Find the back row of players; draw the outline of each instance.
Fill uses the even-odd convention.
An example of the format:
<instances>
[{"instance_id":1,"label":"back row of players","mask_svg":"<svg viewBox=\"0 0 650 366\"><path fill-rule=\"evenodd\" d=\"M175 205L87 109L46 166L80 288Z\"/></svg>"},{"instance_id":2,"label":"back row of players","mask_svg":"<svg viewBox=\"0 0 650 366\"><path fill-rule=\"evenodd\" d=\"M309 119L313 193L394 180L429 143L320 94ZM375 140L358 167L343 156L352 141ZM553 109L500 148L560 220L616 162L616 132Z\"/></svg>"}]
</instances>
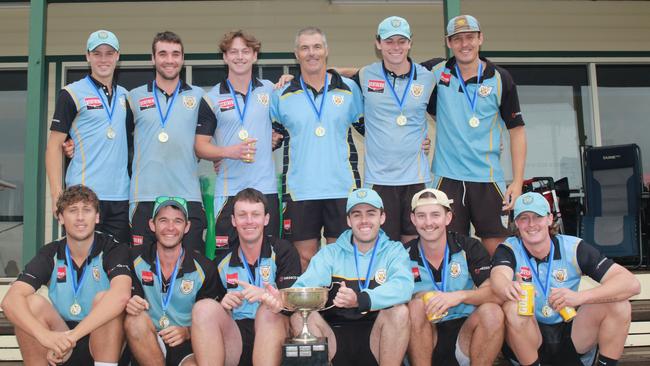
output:
<instances>
[{"instance_id":1,"label":"back row of players","mask_svg":"<svg viewBox=\"0 0 650 366\"><path fill-rule=\"evenodd\" d=\"M78 185L67 188L57 200L56 210L68 236L43 247L10 288L1 305L14 327L25 365L117 365L125 337L139 365L280 365L284 337L301 332L300 314L282 313L281 288L335 286L328 295L333 308L322 313L312 312L308 322L311 333L328 338L329 358L334 365L401 365L406 353L411 365L492 365L500 350L513 365L592 365L596 356L600 365L615 365L621 355L631 319L630 297L641 291L636 277L578 238L554 233L549 203L539 193L525 193L514 204L516 233L499 246L491 263L489 254L478 240L447 230L452 218L451 201L442 190L422 189L412 197L410 218L419 236L405 244L390 240L380 227L386 220L384 204L376 191L365 188L354 190L346 200L346 219L349 229L313 257L306 271L301 274L299 255L292 243L263 234L270 217L265 195L249 187L234 196L231 222L237 233L231 248L213 261L183 246L184 237L191 228L187 201L178 197L156 197L149 222L156 241L129 248L94 228L99 219L99 199L88 187ZM524 281L536 287L533 316L520 315L517 308ZM590 290L578 291L581 275L587 275L602 284ZM572 322L564 322L559 313L565 307L578 308ZM46 284L51 303L35 291ZM424 297L431 290L438 291L433 298ZM441 318L436 324L428 321L433 318Z\"/></svg>"},{"instance_id":2,"label":"back row of players","mask_svg":"<svg viewBox=\"0 0 650 366\"><path fill-rule=\"evenodd\" d=\"M62 150L68 135L73 143L73 158L65 174L66 186L81 184L91 187L100 198L100 229L135 245L155 240L147 222L156 196L167 195L187 198L192 227L186 238L192 249L201 250L206 222L202 208L196 158L222 162L216 177L215 198L217 245L226 248L235 235L230 222L233 196L247 186L266 194L272 218L267 233L277 237L280 226L299 251L303 270L318 248L322 231L328 243L333 242L345 229L345 198L361 184L351 126L365 136L364 185L377 191L385 203L388 219L382 227L391 239L406 242L415 237L415 230L409 219L411 196L428 185L450 193L456 214L452 227L460 233L469 232L470 218L490 254L507 235L501 217L521 192L526 148L525 134L515 85L509 74L478 54L484 36L475 17L464 15L452 19L447 27L447 44L455 56L449 60L434 59L418 65L408 57L413 35L406 19L390 16L378 25L375 44L383 60L360 69L341 69L350 79L327 67L328 45L324 32L312 26L299 31L295 40L295 55L300 67L300 75L275 91L271 82L253 77L253 68L262 44L253 36L240 31L225 34L219 45L228 69L228 78L206 93L179 78L184 60L183 44L178 36L170 31L157 34L152 42L152 61L155 67L155 79L129 92L114 83L114 72L119 56L119 41L112 32L101 30L90 35L86 48L91 74L63 88L57 101L45 158L53 207L62 191ZM273 144L284 140L282 198L286 205L283 222L279 224L278 189L272 155ZM506 191L500 160L503 132L510 131L514 180ZM427 112L437 118L434 164L428 166ZM133 150L131 178L128 171L130 139Z\"/></svg>"}]
</instances>

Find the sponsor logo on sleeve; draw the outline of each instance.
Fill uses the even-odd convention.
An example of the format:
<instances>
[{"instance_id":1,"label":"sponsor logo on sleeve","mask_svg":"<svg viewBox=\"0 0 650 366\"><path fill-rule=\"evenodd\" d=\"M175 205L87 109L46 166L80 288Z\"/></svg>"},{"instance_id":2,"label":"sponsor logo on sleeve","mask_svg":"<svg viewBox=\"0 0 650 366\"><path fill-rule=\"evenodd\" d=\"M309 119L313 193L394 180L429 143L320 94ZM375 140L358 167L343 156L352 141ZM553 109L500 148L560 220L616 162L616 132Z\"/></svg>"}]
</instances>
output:
<instances>
[{"instance_id":1,"label":"sponsor logo on sleeve","mask_svg":"<svg viewBox=\"0 0 650 366\"><path fill-rule=\"evenodd\" d=\"M143 236L139 235L132 235L132 242L134 246L142 245L143 243Z\"/></svg>"},{"instance_id":2,"label":"sponsor logo on sleeve","mask_svg":"<svg viewBox=\"0 0 650 366\"><path fill-rule=\"evenodd\" d=\"M238 286L238 273L228 273L227 272L226 277L227 288L237 288Z\"/></svg>"},{"instance_id":3,"label":"sponsor logo on sleeve","mask_svg":"<svg viewBox=\"0 0 650 366\"><path fill-rule=\"evenodd\" d=\"M232 98L228 98L219 101L219 107L221 112L232 110L235 108L234 100Z\"/></svg>"},{"instance_id":4,"label":"sponsor logo on sleeve","mask_svg":"<svg viewBox=\"0 0 650 366\"><path fill-rule=\"evenodd\" d=\"M62 283L66 282L66 268L65 266L61 266L57 268L57 281L58 283Z\"/></svg>"},{"instance_id":5,"label":"sponsor logo on sleeve","mask_svg":"<svg viewBox=\"0 0 650 366\"><path fill-rule=\"evenodd\" d=\"M439 85L449 86L450 84L451 78L451 74L448 72L446 71L441 74Z\"/></svg>"},{"instance_id":6,"label":"sponsor logo on sleeve","mask_svg":"<svg viewBox=\"0 0 650 366\"><path fill-rule=\"evenodd\" d=\"M521 266L523 267L520 267L519 273L522 278L522 280L528 280L532 279L532 276L530 268L526 266Z\"/></svg>"},{"instance_id":7,"label":"sponsor logo on sleeve","mask_svg":"<svg viewBox=\"0 0 650 366\"><path fill-rule=\"evenodd\" d=\"M84 104L85 102L87 110L103 109L103 105L101 101L98 97L87 97L85 98L84 99Z\"/></svg>"},{"instance_id":8,"label":"sponsor logo on sleeve","mask_svg":"<svg viewBox=\"0 0 650 366\"><path fill-rule=\"evenodd\" d=\"M289 232L291 232L291 227L292 227L291 223L291 219L284 219L283 222L283 227L284 231Z\"/></svg>"},{"instance_id":9,"label":"sponsor logo on sleeve","mask_svg":"<svg viewBox=\"0 0 650 366\"><path fill-rule=\"evenodd\" d=\"M422 279L420 279L420 275L419 268L417 267L412 267L412 271L413 277L416 282L418 282Z\"/></svg>"},{"instance_id":10,"label":"sponsor logo on sleeve","mask_svg":"<svg viewBox=\"0 0 650 366\"><path fill-rule=\"evenodd\" d=\"M141 281L143 286L153 286L154 282L153 277L153 272L143 270L141 273Z\"/></svg>"},{"instance_id":11,"label":"sponsor logo on sleeve","mask_svg":"<svg viewBox=\"0 0 650 366\"><path fill-rule=\"evenodd\" d=\"M367 92L383 93L385 88L385 81L383 80L370 80L368 81L368 85Z\"/></svg>"},{"instance_id":12,"label":"sponsor logo on sleeve","mask_svg":"<svg viewBox=\"0 0 650 366\"><path fill-rule=\"evenodd\" d=\"M155 102L154 97L146 97L145 98L141 98L138 102L140 111L142 111L156 107L155 106Z\"/></svg>"}]
</instances>

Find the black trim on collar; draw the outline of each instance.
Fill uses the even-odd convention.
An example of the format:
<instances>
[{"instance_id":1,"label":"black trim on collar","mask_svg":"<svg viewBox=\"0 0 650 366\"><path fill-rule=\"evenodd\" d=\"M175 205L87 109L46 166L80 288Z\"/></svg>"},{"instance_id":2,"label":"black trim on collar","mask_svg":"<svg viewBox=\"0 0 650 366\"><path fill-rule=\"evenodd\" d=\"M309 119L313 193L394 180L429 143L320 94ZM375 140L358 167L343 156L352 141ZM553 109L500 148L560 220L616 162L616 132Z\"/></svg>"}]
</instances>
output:
<instances>
[{"instance_id":1,"label":"black trim on collar","mask_svg":"<svg viewBox=\"0 0 650 366\"><path fill-rule=\"evenodd\" d=\"M333 69L328 69L327 72L331 75L331 79L328 87L328 91L338 89L347 91L351 91L347 84L343 80L342 76ZM283 95L301 90L302 88L300 82L300 75L297 75L291 82L281 95ZM322 93L322 91L317 91L313 89L310 85L306 84L306 87L314 92L314 96Z\"/></svg>"},{"instance_id":2,"label":"black trim on collar","mask_svg":"<svg viewBox=\"0 0 650 366\"><path fill-rule=\"evenodd\" d=\"M89 258L91 260L98 256L104 249L105 246L108 241L112 240L112 237L99 231L94 231L94 244L91 252ZM65 262L66 260L65 248L67 243L67 239L68 238L64 237L57 242L57 248L56 253L57 259L62 260ZM88 261L88 256L85 260ZM77 268L75 263L74 267Z\"/></svg>"},{"instance_id":3,"label":"black trim on collar","mask_svg":"<svg viewBox=\"0 0 650 366\"><path fill-rule=\"evenodd\" d=\"M232 267L238 266L239 267L243 267L243 264L238 254L239 249L240 245L239 238L236 238L233 242L233 246L231 250L231 257L229 262L229 266ZM270 236L265 236L262 243L262 247L260 253L260 258L270 258L272 254L272 248L271 240L272 240Z\"/></svg>"},{"instance_id":4,"label":"black trim on collar","mask_svg":"<svg viewBox=\"0 0 650 366\"><path fill-rule=\"evenodd\" d=\"M554 245L554 253L553 260L560 260L562 257L558 239L554 234L551 238L551 239ZM525 245L522 245L528 258L532 258L536 260L537 263L548 262L548 255L543 259L539 259L533 256L528 250ZM520 240L522 239L517 239Z\"/></svg>"},{"instance_id":5,"label":"black trim on collar","mask_svg":"<svg viewBox=\"0 0 650 366\"><path fill-rule=\"evenodd\" d=\"M415 261L421 266L425 265L424 264L420 256L418 247L420 239L421 238L417 237L406 244L409 254L410 260ZM458 234L447 230L447 241L450 251L449 261L451 261L451 256L456 253L462 251L462 247L460 245L458 241ZM431 265L431 263L428 264Z\"/></svg>"},{"instance_id":6,"label":"black trim on collar","mask_svg":"<svg viewBox=\"0 0 650 366\"><path fill-rule=\"evenodd\" d=\"M156 250L157 246L156 242L152 243L146 243L142 245L146 246L143 248L141 256L143 260L149 264L151 270L154 274L157 272L155 259L156 257ZM181 266L178 271L176 278L181 278L185 273L195 272L194 257L191 251L185 250L184 253L184 257Z\"/></svg>"},{"instance_id":7,"label":"black trim on collar","mask_svg":"<svg viewBox=\"0 0 650 366\"><path fill-rule=\"evenodd\" d=\"M229 88L227 86L227 82L226 84L227 77L225 78L219 82L220 87L219 88L219 93L222 94L230 94ZM263 86L263 84L258 78L254 78L253 89ZM237 94L241 94L239 95L245 96L245 95L236 91L234 92Z\"/></svg>"},{"instance_id":8,"label":"black trim on collar","mask_svg":"<svg viewBox=\"0 0 650 366\"><path fill-rule=\"evenodd\" d=\"M394 78L398 78L405 79L409 78L410 72L411 66L412 68L413 63L412 59L409 57L407 57L410 67L408 72L404 74L400 75L398 75L391 71L387 69L385 64L382 60L382 67L385 73L389 76ZM413 80L417 80L417 68L414 68L414 73Z\"/></svg>"},{"instance_id":9,"label":"black trim on collar","mask_svg":"<svg viewBox=\"0 0 650 366\"><path fill-rule=\"evenodd\" d=\"M486 66L483 71L481 79L482 81L490 78L494 77L496 68L494 64L486 58L479 56L479 59L485 62ZM455 67L456 61L455 57L451 57L446 63L444 67L450 70L451 74L458 78L458 75L456 75ZM476 77L473 77L468 80L464 81L467 83L476 83L477 79Z\"/></svg>"}]
</instances>

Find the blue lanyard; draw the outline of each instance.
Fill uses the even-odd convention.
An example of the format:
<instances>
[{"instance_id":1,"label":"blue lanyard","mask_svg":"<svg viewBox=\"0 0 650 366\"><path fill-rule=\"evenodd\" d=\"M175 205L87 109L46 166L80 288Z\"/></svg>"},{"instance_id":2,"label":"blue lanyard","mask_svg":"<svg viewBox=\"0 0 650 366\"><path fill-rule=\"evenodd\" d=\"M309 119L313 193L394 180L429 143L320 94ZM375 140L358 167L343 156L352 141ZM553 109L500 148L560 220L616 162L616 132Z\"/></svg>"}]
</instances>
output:
<instances>
[{"instance_id":1,"label":"blue lanyard","mask_svg":"<svg viewBox=\"0 0 650 366\"><path fill-rule=\"evenodd\" d=\"M400 112L403 108L403 105L406 99L409 89L414 77L415 67L412 63L408 82L405 88L401 100L398 96L393 86L388 79L388 75L387 75L385 67L382 66L382 70L384 75L385 80L388 85L390 90L391 90L392 94L400 109Z\"/></svg>"},{"instance_id":2,"label":"blue lanyard","mask_svg":"<svg viewBox=\"0 0 650 366\"><path fill-rule=\"evenodd\" d=\"M455 65L455 69L463 92L470 105L472 113L473 115L475 110L476 106L478 91L481 82L482 70L482 62L479 60L477 75L477 80L476 87L473 98L470 97L467 91L466 85L463 77L459 68L457 64Z\"/></svg>"},{"instance_id":3,"label":"blue lanyard","mask_svg":"<svg viewBox=\"0 0 650 366\"><path fill-rule=\"evenodd\" d=\"M314 99L313 101L308 92L305 84L303 80L302 76L300 76L300 83L305 96L309 102L313 109L320 123L323 110L325 100L328 92L329 82L327 73L326 72L324 87L322 97L320 104L320 108L316 108L315 102L316 94L314 94Z\"/></svg>"},{"instance_id":4,"label":"blue lanyard","mask_svg":"<svg viewBox=\"0 0 650 366\"><path fill-rule=\"evenodd\" d=\"M353 246L355 258L355 264L359 289L360 291L364 290L368 288L370 283L370 275L375 257L376 252L378 245L379 235L375 242L371 257L365 278L365 283L362 285L360 278L358 260L358 252L357 247L353 242Z\"/></svg>"},{"instance_id":5,"label":"blue lanyard","mask_svg":"<svg viewBox=\"0 0 650 366\"><path fill-rule=\"evenodd\" d=\"M259 273L257 276L253 276L253 274L251 270L243 250L242 251L240 247L239 253L240 252L242 259L243 264L247 272L249 279L249 283L255 286L260 287L260 278ZM257 261L256 271L259 271L260 264L261 252L260 254Z\"/></svg>"},{"instance_id":6,"label":"blue lanyard","mask_svg":"<svg viewBox=\"0 0 650 366\"><path fill-rule=\"evenodd\" d=\"M161 286L162 312L165 314L173 294L174 290L174 286L181 261L183 257L184 253L184 249L181 247L181 251L176 263L172 274L170 280L170 284L166 293L167 294L162 294L163 282L163 278L161 272L161 266L159 258L156 252L156 273L159 279Z\"/></svg>"},{"instance_id":7,"label":"blue lanyard","mask_svg":"<svg viewBox=\"0 0 650 366\"><path fill-rule=\"evenodd\" d=\"M527 261L528 266L529 266L534 280L542 290L544 295L545 299L548 299L548 294L550 290L550 282L552 270L552 266L554 254L554 244L552 240L550 242L551 247L550 248L545 285L543 286L539 277L537 269L537 266L533 266L527 252L526 251L520 238L519 243L524 251L524 255Z\"/></svg>"},{"instance_id":8,"label":"blue lanyard","mask_svg":"<svg viewBox=\"0 0 650 366\"><path fill-rule=\"evenodd\" d=\"M226 79L226 82L229 88L230 93L234 101L236 109L240 118L240 123L243 128L244 122L244 120L249 103L247 102L244 103L244 107L243 112L240 108L236 94L234 89L232 85L228 79ZM248 98L251 96L252 90L253 81L251 80L249 84L248 89L246 96Z\"/></svg>"},{"instance_id":9,"label":"blue lanyard","mask_svg":"<svg viewBox=\"0 0 650 366\"><path fill-rule=\"evenodd\" d=\"M89 249L88 254L84 263L81 278L77 283L77 276L74 270L74 264L71 258L70 252L67 242L66 244L65 251L66 259L69 271L72 278L73 291L75 300L77 299L80 290L85 280L86 276L87 269L89 265L88 264L94 245L94 241Z\"/></svg>"},{"instance_id":10,"label":"blue lanyard","mask_svg":"<svg viewBox=\"0 0 650 366\"><path fill-rule=\"evenodd\" d=\"M418 248L420 256L429 276L434 287L436 291L446 292L447 286L446 287L447 279L447 266L449 258L449 250L448 243L445 244L444 259L441 267L442 271L441 275L442 279L441 286L439 287L436 282L434 276L426 258L422 249L421 243L418 243Z\"/></svg>"},{"instance_id":11,"label":"blue lanyard","mask_svg":"<svg viewBox=\"0 0 650 366\"><path fill-rule=\"evenodd\" d=\"M109 125L113 124L112 123L112 116L114 112L117 90L114 86L113 88L113 93L111 101L110 112L107 104L108 102L104 97L103 92L101 92L95 83L91 81L90 76L87 75L86 78L87 81L93 88L97 93L106 112L108 117Z\"/></svg>"},{"instance_id":12,"label":"blue lanyard","mask_svg":"<svg viewBox=\"0 0 650 366\"><path fill-rule=\"evenodd\" d=\"M165 115L163 115L160 105L157 93L157 87L155 79L153 82L153 93L157 110L161 120L161 125L163 129L164 129L172 107L177 96L179 92L181 84L180 79L171 99L168 104Z\"/></svg>"}]
</instances>

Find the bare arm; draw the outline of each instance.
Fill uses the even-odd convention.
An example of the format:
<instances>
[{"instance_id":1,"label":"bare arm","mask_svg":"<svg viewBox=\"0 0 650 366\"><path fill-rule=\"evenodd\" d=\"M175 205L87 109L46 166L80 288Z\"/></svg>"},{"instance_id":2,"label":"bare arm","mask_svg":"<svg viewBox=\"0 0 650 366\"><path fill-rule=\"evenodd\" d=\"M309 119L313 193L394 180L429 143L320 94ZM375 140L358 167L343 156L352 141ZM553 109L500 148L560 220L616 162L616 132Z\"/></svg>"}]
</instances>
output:
<instances>
[{"instance_id":1,"label":"bare arm","mask_svg":"<svg viewBox=\"0 0 650 366\"><path fill-rule=\"evenodd\" d=\"M516 198L521 195L524 173L527 150L527 144L525 130L524 126L518 126L509 130L510 136L510 145L513 177L513 181L507 189L504 199L504 210L509 210L513 209Z\"/></svg>"},{"instance_id":2,"label":"bare arm","mask_svg":"<svg viewBox=\"0 0 650 366\"><path fill-rule=\"evenodd\" d=\"M118 275L111 280L109 289L99 301L92 309L88 315L72 330L70 334L75 341L80 339L91 332L124 312L126 305L130 298L131 292L131 277L127 275Z\"/></svg>"},{"instance_id":3,"label":"bare arm","mask_svg":"<svg viewBox=\"0 0 650 366\"><path fill-rule=\"evenodd\" d=\"M208 160L215 161L226 158L228 159L241 160L247 160L247 154L255 155L256 147L251 143L257 140L253 139L248 139L238 144L229 146L219 146L211 143L211 136L197 134L195 137L195 150L197 157Z\"/></svg>"},{"instance_id":4,"label":"bare arm","mask_svg":"<svg viewBox=\"0 0 650 366\"><path fill-rule=\"evenodd\" d=\"M501 301L517 301L521 292L521 288L518 281L513 281L514 270L507 266L501 265L492 268L489 281L490 281L490 286L495 296Z\"/></svg>"},{"instance_id":5,"label":"bare arm","mask_svg":"<svg viewBox=\"0 0 650 366\"><path fill-rule=\"evenodd\" d=\"M49 182L53 213L56 209L56 202L63 189L62 185L63 167L63 145L66 140L67 136L66 134L58 131L51 131L47 143L45 160L47 177Z\"/></svg>"}]
</instances>

